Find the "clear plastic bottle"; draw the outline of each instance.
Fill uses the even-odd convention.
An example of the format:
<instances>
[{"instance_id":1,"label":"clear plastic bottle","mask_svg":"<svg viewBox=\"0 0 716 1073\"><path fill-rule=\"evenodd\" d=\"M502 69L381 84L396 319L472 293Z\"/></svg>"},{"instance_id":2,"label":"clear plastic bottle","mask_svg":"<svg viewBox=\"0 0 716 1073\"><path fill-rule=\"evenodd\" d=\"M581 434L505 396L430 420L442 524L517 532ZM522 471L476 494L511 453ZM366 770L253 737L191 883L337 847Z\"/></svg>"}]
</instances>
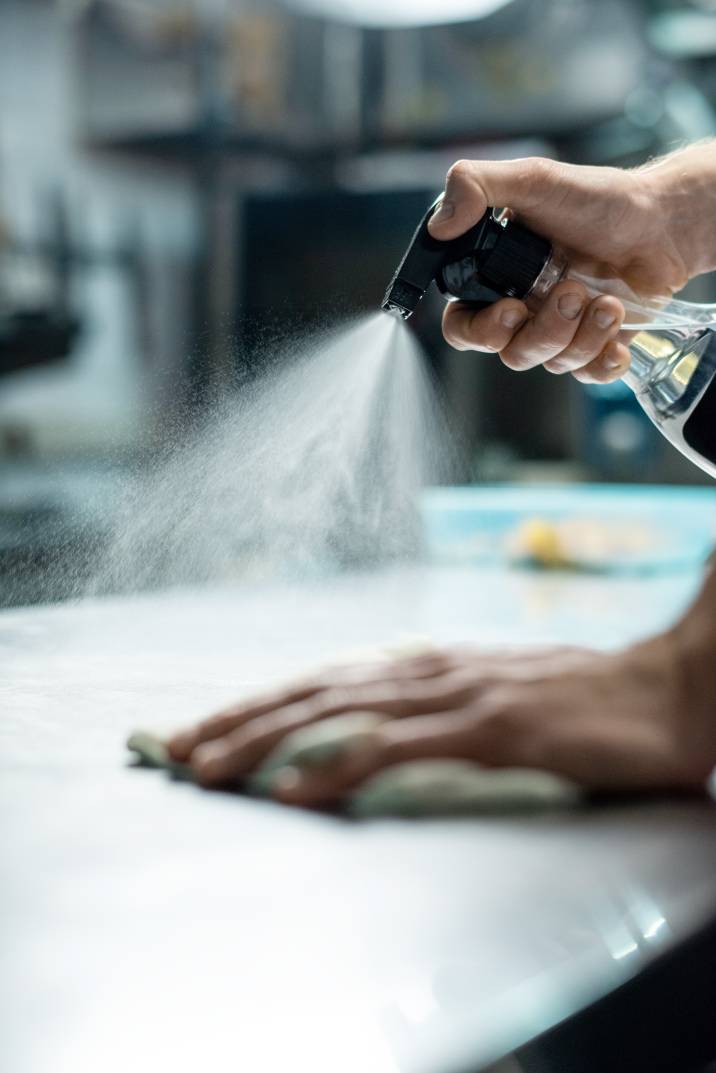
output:
<instances>
[{"instance_id":1,"label":"clear plastic bottle","mask_svg":"<svg viewBox=\"0 0 716 1073\"><path fill-rule=\"evenodd\" d=\"M583 283L591 297L606 293L618 297L627 313L621 330L631 333L628 343L632 359L630 369L622 379L634 392L641 406L663 435L682 453L703 470L716 478L716 304L700 304L668 297L639 297L620 279L601 280L572 270L563 256L554 250L524 300L533 307L540 305L555 285L564 278L571 278Z\"/></svg>"},{"instance_id":2,"label":"clear plastic bottle","mask_svg":"<svg viewBox=\"0 0 716 1073\"><path fill-rule=\"evenodd\" d=\"M625 310L624 330L654 330L687 329L694 331L705 328L716 329L716 303L701 304L670 297L651 296L647 298L637 295L621 278L605 279L589 276L572 269L563 254L554 251L533 284L525 299L528 304L540 304L556 284L567 277L581 282L593 298L601 294L610 294L619 298Z\"/></svg>"}]
</instances>

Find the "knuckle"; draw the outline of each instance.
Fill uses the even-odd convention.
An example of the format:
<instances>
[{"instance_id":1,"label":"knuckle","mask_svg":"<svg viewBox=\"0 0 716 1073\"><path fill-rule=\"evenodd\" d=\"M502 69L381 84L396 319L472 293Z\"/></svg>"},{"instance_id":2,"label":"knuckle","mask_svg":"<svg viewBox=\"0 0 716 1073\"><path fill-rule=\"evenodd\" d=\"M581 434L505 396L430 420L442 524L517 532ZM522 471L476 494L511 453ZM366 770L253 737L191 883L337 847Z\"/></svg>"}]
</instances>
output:
<instances>
[{"instance_id":1,"label":"knuckle","mask_svg":"<svg viewBox=\"0 0 716 1073\"><path fill-rule=\"evenodd\" d=\"M533 185L537 184L542 187L552 184L559 175L559 165L554 161L549 158L538 156L528 157L525 162L525 168L526 176Z\"/></svg>"},{"instance_id":2,"label":"knuckle","mask_svg":"<svg viewBox=\"0 0 716 1073\"><path fill-rule=\"evenodd\" d=\"M476 683L474 673L466 669L456 671L446 676L441 684L432 689L432 698L435 702L447 703L451 709L466 707L474 700L478 689L486 684L484 680Z\"/></svg>"},{"instance_id":3,"label":"knuckle","mask_svg":"<svg viewBox=\"0 0 716 1073\"><path fill-rule=\"evenodd\" d=\"M466 159L458 159L449 169L447 173L447 184L462 184L468 182L473 178L474 166L472 162Z\"/></svg>"},{"instance_id":4,"label":"knuckle","mask_svg":"<svg viewBox=\"0 0 716 1073\"><path fill-rule=\"evenodd\" d=\"M406 655L398 657L394 663L395 673L401 676L401 682L410 681L413 675L421 680L433 677L440 678L455 668L456 664L456 658L450 651L428 651L415 655Z\"/></svg>"},{"instance_id":5,"label":"knuckle","mask_svg":"<svg viewBox=\"0 0 716 1073\"><path fill-rule=\"evenodd\" d=\"M512 741L523 733L525 722L521 708L515 702L503 701L495 706L488 714L483 717L482 724L484 732L494 741L502 743Z\"/></svg>"},{"instance_id":6,"label":"knuckle","mask_svg":"<svg viewBox=\"0 0 716 1073\"><path fill-rule=\"evenodd\" d=\"M599 347L591 347L587 344L573 344L562 351L559 356L546 364L558 366L563 371L567 371L584 365L595 358L599 352Z\"/></svg>"},{"instance_id":7,"label":"knuckle","mask_svg":"<svg viewBox=\"0 0 716 1073\"><path fill-rule=\"evenodd\" d=\"M524 749L526 737L532 735L524 709L512 698L507 697L493 702L488 710L480 716L478 727L479 751L487 761L503 765L512 763Z\"/></svg>"},{"instance_id":8,"label":"knuckle","mask_svg":"<svg viewBox=\"0 0 716 1073\"><path fill-rule=\"evenodd\" d=\"M319 697L315 698L309 706L313 713L318 714L326 710L338 710L345 705L349 692L347 688L336 684L331 684L321 693Z\"/></svg>"},{"instance_id":9,"label":"knuckle","mask_svg":"<svg viewBox=\"0 0 716 1073\"><path fill-rule=\"evenodd\" d=\"M563 351L556 357L544 363L544 368L551 373L558 376L565 375L585 365L588 359L575 359L573 352Z\"/></svg>"},{"instance_id":10,"label":"knuckle","mask_svg":"<svg viewBox=\"0 0 716 1073\"><path fill-rule=\"evenodd\" d=\"M535 358L541 358L542 361L555 358L563 352L566 344L569 340L569 334L568 329L559 324L548 321L540 325L530 340L530 354Z\"/></svg>"},{"instance_id":11,"label":"knuckle","mask_svg":"<svg viewBox=\"0 0 716 1073\"><path fill-rule=\"evenodd\" d=\"M360 704L368 706L374 706L378 708L390 708L404 704L408 696L409 684L399 680L392 682L377 683L362 691L360 698Z\"/></svg>"},{"instance_id":12,"label":"knuckle","mask_svg":"<svg viewBox=\"0 0 716 1073\"><path fill-rule=\"evenodd\" d=\"M568 334L561 326L550 323L546 323L535 327L534 332L530 334L529 345L525 347L525 360L532 365L540 363L559 357L569 341Z\"/></svg>"},{"instance_id":13,"label":"knuckle","mask_svg":"<svg viewBox=\"0 0 716 1073\"><path fill-rule=\"evenodd\" d=\"M459 660L455 652L449 651L434 652L424 658L424 666L426 670L430 670L437 675L445 674L459 666Z\"/></svg>"},{"instance_id":14,"label":"knuckle","mask_svg":"<svg viewBox=\"0 0 716 1073\"><path fill-rule=\"evenodd\" d=\"M529 370L538 363L539 358L535 359L535 352L539 350L535 340L535 328L530 324L526 329L519 333L505 346L500 350L500 358L507 368L517 372ZM550 356L555 356L553 352Z\"/></svg>"}]
</instances>

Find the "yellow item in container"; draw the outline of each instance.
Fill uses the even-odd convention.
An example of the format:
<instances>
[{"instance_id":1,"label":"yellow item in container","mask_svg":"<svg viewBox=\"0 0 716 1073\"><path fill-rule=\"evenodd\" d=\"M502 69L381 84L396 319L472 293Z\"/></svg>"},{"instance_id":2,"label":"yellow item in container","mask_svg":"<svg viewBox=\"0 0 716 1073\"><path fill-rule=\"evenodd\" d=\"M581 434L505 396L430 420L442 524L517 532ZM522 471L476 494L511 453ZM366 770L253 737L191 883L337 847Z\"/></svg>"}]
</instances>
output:
<instances>
[{"instance_id":1,"label":"yellow item in container","mask_svg":"<svg viewBox=\"0 0 716 1073\"><path fill-rule=\"evenodd\" d=\"M556 525L543 519L533 518L522 523L513 536L512 550L516 553L516 557L526 559L540 566L551 568L563 567L569 564L565 549Z\"/></svg>"},{"instance_id":2,"label":"yellow item in container","mask_svg":"<svg viewBox=\"0 0 716 1073\"><path fill-rule=\"evenodd\" d=\"M542 568L599 571L614 569L659 551L662 540L653 526L638 520L604 519L589 517L571 517L550 521L537 517L524 521L508 536L506 548L510 560Z\"/></svg>"}]
</instances>

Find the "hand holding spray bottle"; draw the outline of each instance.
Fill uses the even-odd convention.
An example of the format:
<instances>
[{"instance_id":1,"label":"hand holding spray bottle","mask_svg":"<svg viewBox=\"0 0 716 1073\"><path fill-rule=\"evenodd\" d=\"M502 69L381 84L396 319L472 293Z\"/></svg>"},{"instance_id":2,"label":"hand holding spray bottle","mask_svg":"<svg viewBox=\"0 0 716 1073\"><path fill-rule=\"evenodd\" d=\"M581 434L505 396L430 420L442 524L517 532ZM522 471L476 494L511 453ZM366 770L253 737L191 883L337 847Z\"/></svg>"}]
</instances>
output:
<instances>
[{"instance_id":1,"label":"hand holding spray bottle","mask_svg":"<svg viewBox=\"0 0 716 1073\"><path fill-rule=\"evenodd\" d=\"M446 243L432 237L427 226L440 198L422 219L385 295L382 308L408 320L433 281L448 300L459 300L481 309L505 297L517 297L536 310L557 283L568 276L584 284L590 297L609 293L620 299L627 313L622 329L630 334L631 367L623 379L634 392L642 408L665 437L701 469L716 477L716 304L704 305L668 298L640 298L623 281L594 279L572 270L564 254L543 237L506 216L496 217L491 207L468 232Z\"/></svg>"}]
</instances>

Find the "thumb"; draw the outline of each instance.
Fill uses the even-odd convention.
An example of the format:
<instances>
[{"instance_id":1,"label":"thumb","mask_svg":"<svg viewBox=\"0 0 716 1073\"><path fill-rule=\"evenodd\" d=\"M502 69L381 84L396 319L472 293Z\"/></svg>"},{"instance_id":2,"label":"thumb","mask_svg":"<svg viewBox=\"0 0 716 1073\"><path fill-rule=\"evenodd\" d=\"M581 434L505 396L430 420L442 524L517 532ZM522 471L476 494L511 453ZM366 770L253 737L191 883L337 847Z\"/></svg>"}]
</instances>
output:
<instances>
[{"instance_id":1,"label":"thumb","mask_svg":"<svg viewBox=\"0 0 716 1073\"><path fill-rule=\"evenodd\" d=\"M445 193L429 222L428 229L433 237L442 241L449 241L463 234L479 221L488 206L509 207L519 213L527 211L543 198L548 185L554 185L554 163L541 157L504 161L476 161L460 160L451 167L447 175Z\"/></svg>"}]
</instances>

